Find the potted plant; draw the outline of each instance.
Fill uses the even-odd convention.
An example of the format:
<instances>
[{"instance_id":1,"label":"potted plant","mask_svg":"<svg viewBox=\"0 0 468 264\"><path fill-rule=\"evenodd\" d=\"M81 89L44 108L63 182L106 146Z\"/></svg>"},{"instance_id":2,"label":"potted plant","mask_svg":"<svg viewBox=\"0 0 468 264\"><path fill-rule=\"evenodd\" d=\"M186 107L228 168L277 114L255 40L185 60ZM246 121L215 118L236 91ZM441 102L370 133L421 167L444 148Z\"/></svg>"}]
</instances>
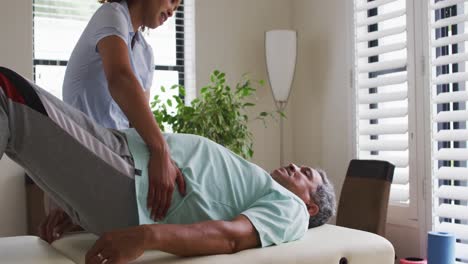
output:
<instances>
[{"instance_id":1,"label":"potted plant","mask_svg":"<svg viewBox=\"0 0 468 264\"><path fill-rule=\"evenodd\" d=\"M256 105L250 100L256 91L255 85L262 87L266 84L263 80L257 81L251 81L247 75L243 75L241 80L236 86L234 90L226 84L225 73L215 70L210 77L211 81L209 85L204 87L200 90L200 96L188 105L185 104L183 98L185 95L184 87L176 84L169 89L179 89L179 95L176 95L164 102L160 98L160 96L155 96L151 104L154 116L163 131L167 128L171 129L175 133L183 133L199 135L210 139L226 147L235 153L245 158L251 158L253 154L252 134L248 128L249 117L246 113L246 109ZM277 114L281 117L285 117L283 113L278 111L271 112L261 112L253 119L261 121L266 125L266 118L270 117L274 118ZM166 92L165 87L161 87L162 93ZM175 111L169 110L174 107Z\"/></svg>"}]
</instances>

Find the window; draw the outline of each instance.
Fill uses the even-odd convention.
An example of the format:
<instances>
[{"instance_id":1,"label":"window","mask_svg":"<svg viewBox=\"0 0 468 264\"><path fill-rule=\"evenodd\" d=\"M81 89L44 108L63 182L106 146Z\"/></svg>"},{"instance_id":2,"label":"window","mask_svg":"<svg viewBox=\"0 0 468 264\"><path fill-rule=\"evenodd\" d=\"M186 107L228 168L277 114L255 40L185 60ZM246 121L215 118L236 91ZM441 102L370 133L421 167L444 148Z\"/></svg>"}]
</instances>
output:
<instances>
[{"instance_id":1,"label":"window","mask_svg":"<svg viewBox=\"0 0 468 264\"><path fill-rule=\"evenodd\" d=\"M410 134L410 88L408 74L408 47L407 12L405 0L354 0L354 66L356 118L356 156L360 159L373 159L389 161L396 166L393 182L390 195L391 204L406 207L410 204L410 161L411 157Z\"/></svg>"},{"instance_id":2,"label":"window","mask_svg":"<svg viewBox=\"0 0 468 264\"><path fill-rule=\"evenodd\" d=\"M458 263L468 263L468 150L467 146L468 136L467 122L468 118L467 104L468 98L468 92L465 85L468 80L467 62L468 58L468 3L461 0L447 0L443 1L431 0L429 5L430 13L429 17L430 33L431 89L432 121L432 174L433 178L432 183L433 194L432 205L432 214L433 218L432 225L434 230L453 233L457 239L456 255Z\"/></svg>"},{"instance_id":3,"label":"window","mask_svg":"<svg viewBox=\"0 0 468 264\"><path fill-rule=\"evenodd\" d=\"M401 208L409 208L418 204L427 204L426 211L413 208L405 212L419 211L411 217L421 225L428 223L428 229L453 233L457 240L456 253L457 263L468 263L468 111L467 107L468 93L466 86L468 79L468 0L354 0L354 70L356 109L356 155L362 159L378 159L390 161L397 166L391 193L391 204ZM430 183L431 196L426 198L425 187L417 188L426 183ZM421 244L426 242L426 233L422 229ZM425 142L419 145L414 142L413 135L419 136L419 142ZM430 109L430 113L420 113L415 110ZM422 73L415 72L416 64ZM418 54L427 59L419 60ZM419 170L413 164L423 167ZM425 168L431 168L425 174ZM415 25L422 27L415 30Z\"/></svg>"},{"instance_id":4,"label":"window","mask_svg":"<svg viewBox=\"0 0 468 264\"><path fill-rule=\"evenodd\" d=\"M34 40L34 77L37 84L46 89L57 97L62 99L62 86L67 62L74 47L92 15L100 5L97 0L83 0L79 1L69 0L33 0ZM153 84L151 91L152 97L159 93L162 85L169 87L175 84L186 85L189 94L194 87L194 31L194 0L185 0L175 15L159 28L144 33L146 39L153 48L156 63ZM174 89L160 96L164 97L174 96L169 92L178 93Z\"/></svg>"},{"instance_id":5,"label":"window","mask_svg":"<svg viewBox=\"0 0 468 264\"><path fill-rule=\"evenodd\" d=\"M355 84L356 154L361 159L380 159L390 161L397 166L391 193L391 208L409 208L399 212L407 212L410 216L403 215L410 221L402 224L421 228L420 244L424 245L427 241L426 232L430 229L454 234L456 238L456 263L468 263L468 111L467 107L468 95L466 84L468 80L468 0L354 0L354 62L353 66Z\"/></svg>"}]
</instances>

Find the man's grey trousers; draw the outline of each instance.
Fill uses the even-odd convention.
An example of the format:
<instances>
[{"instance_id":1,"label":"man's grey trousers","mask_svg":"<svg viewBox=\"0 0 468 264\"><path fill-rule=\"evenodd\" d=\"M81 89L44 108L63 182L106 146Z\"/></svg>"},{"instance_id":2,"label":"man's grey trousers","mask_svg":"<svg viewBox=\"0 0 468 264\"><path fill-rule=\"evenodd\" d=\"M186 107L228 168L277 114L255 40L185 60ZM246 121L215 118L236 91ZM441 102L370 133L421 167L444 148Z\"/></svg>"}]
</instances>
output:
<instances>
[{"instance_id":1,"label":"man's grey trousers","mask_svg":"<svg viewBox=\"0 0 468 264\"><path fill-rule=\"evenodd\" d=\"M78 224L88 231L98 234L114 229L138 225L138 218L135 194L133 160L127 146L125 135L118 131L102 127L92 121L81 112L69 106L37 86L29 82L10 70L0 67L0 158L5 154L25 169L28 174L39 187Z\"/></svg>"}]
</instances>

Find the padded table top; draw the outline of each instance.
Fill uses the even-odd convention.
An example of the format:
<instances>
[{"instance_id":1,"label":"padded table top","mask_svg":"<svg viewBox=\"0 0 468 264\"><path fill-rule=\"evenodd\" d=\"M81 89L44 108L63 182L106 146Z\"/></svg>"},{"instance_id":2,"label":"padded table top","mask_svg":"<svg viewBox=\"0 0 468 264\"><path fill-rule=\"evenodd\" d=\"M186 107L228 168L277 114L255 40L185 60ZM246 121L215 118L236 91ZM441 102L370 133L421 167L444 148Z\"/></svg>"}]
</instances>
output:
<instances>
[{"instance_id":1,"label":"padded table top","mask_svg":"<svg viewBox=\"0 0 468 264\"><path fill-rule=\"evenodd\" d=\"M17 264L15 263L22 264L30 263L39 264L74 264L74 262L69 259L52 247L46 242L37 237L31 236L23 236L19 237L12 237L0 238L0 263Z\"/></svg>"},{"instance_id":2,"label":"padded table top","mask_svg":"<svg viewBox=\"0 0 468 264\"><path fill-rule=\"evenodd\" d=\"M232 255L221 255L187 258L183 258L162 252L158 251L148 251L137 260L131 263L140 264L156 263L160 264L179 263L203 264L220 263L270 263L325 264L340 263L341 258L346 258L350 264L394 264L394 249L390 242L384 238L374 234L357 230L330 225L325 225L320 227L309 230L305 236L301 240L277 246L268 247L268 248L246 250ZM57 250L78 264L83 264L87 250L93 245L97 238L95 235L84 233L67 236L53 243L52 246Z\"/></svg>"}]
</instances>

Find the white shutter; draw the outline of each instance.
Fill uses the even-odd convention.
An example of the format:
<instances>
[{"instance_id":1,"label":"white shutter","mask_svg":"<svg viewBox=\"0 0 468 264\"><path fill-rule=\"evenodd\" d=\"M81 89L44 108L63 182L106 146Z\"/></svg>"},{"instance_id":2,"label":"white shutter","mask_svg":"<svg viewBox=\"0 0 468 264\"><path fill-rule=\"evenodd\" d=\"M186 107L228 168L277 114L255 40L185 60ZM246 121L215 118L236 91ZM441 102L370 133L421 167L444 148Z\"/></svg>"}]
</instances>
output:
<instances>
[{"instance_id":1,"label":"white shutter","mask_svg":"<svg viewBox=\"0 0 468 264\"><path fill-rule=\"evenodd\" d=\"M409 159L408 106L407 43L406 0L354 0L355 38L354 36L355 56L356 104L357 152L359 159L375 159L388 161L396 166L393 184L392 183L390 198L393 203L409 203Z\"/></svg>"},{"instance_id":2,"label":"white shutter","mask_svg":"<svg viewBox=\"0 0 468 264\"><path fill-rule=\"evenodd\" d=\"M185 78L186 98L186 103L189 104L192 100L196 98L196 55L195 24L195 0L184 0L184 11L185 19L184 17L185 33L185 73L184 80Z\"/></svg>"},{"instance_id":3,"label":"white shutter","mask_svg":"<svg viewBox=\"0 0 468 264\"><path fill-rule=\"evenodd\" d=\"M468 260L468 150L467 146L468 140L468 111L467 107L468 93L465 86L468 79L468 70L467 66L468 56L468 2L463 0L430 0L429 10L430 26L431 75L432 135L433 188L433 230L454 233L457 239L456 253L457 263Z\"/></svg>"}]
</instances>

